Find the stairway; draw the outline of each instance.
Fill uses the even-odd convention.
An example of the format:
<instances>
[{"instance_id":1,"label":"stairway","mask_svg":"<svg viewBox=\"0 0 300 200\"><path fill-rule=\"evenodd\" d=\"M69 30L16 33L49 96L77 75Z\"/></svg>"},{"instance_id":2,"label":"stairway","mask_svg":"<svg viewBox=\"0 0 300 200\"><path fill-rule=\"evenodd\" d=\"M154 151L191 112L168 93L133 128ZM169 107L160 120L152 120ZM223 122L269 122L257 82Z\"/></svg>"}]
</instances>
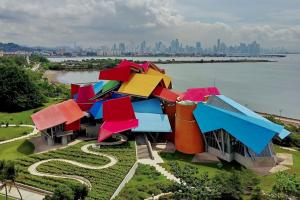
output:
<instances>
[{"instance_id":1,"label":"stairway","mask_svg":"<svg viewBox=\"0 0 300 200\"><path fill-rule=\"evenodd\" d=\"M150 166L156 167L154 168L169 180L174 181L178 183L180 182L180 179L175 177L174 175L169 172L164 168L161 166L157 164L153 164L155 163L149 165L152 165Z\"/></svg>"},{"instance_id":2,"label":"stairway","mask_svg":"<svg viewBox=\"0 0 300 200\"><path fill-rule=\"evenodd\" d=\"M135 138L136 139L137 149L137 156L138 160L143 159L152 159L151 155L149 151L149 149L147 145L146 139L146 135L142 134L137 134Z\"/></svg>"}]
</instances>

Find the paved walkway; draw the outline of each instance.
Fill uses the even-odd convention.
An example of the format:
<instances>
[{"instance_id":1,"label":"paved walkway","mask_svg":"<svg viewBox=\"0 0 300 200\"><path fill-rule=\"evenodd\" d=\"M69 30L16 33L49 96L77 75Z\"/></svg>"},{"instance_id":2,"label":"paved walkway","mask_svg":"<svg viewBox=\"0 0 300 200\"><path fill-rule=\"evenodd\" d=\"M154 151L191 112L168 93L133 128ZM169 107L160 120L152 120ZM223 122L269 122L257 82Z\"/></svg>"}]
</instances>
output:
<instances>
[{"instance_id":1,"label":"paved walkway","mask_svg":"<svg viewBox=\"0 0 300 200\"><path fill-rule=\"evenodd\" d=\"M87 185L90 190L92 186L89 180L83 177L74 175L59 175L46 173L40 172L37 169L38 166L45 163L53 161L58 161L68 163L76 166L79 167L87 169L97 169L95 170L101 169L108 168L116 164L117 163L117 159L112 156L103 153L90 151L88 148L92 146L92 147L96 148L94 144L88 144L81 147L82 151L88 154L94 154L92 155L102 156L106 157L110 159L110 162L107 164L99 166L85 164L70 160L62 159L49 159L40 161L33 164L28 168L29 173L33 175L46 177L61 178L71 179L79 181L81 183Z\"/></svg>"},{"instance_id":2,"label":"paved walkway","mask_svg":"<svg viewBox=\"0 0 300 200\"><path fill-rule=\"evenodd\" d=\"M22 188L19 188L21 194L23 198L23 200L43 200L45 196L41 194L33 192L30 191ZM16 188L14 187L13 186L10 192L8 190L8 195L11 197L18 199L20 199L19 193L18 193ZM5 195L5 189L3 188L0 192L1 194Z\"/></svg>"},{"instance_id":3,"label":"paved walkway","mask_svg":"<svg viewBox=\"0 0 300 200\"><path fill-rule=\"evenodd\" d=\"M30 125L18 125L21 127L29 127L33 128L33 131L30 133L26 135L11 139L3 141L0 142L0 145L3 144L9 143L15 141L25 139L37 134L39 131L34 127L36 126ZM17 125L9 125L9 127L14 127ZM7 125L2 125L0 126L4 127Z\"/></svg>"}]
</instances>

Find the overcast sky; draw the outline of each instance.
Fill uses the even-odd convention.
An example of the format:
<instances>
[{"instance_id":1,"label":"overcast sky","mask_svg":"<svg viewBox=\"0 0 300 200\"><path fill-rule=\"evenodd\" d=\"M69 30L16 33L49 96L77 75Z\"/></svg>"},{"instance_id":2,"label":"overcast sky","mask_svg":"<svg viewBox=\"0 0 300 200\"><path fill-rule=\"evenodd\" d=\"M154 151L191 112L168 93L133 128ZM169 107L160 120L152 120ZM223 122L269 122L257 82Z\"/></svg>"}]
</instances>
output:
<instances>
[{"instance_id":1,"label":"overcast sky","mask_svg":"<svg viewBox=\"0 0 300 200\"><path fill-rule=\"evenodd\" d=\"M215 44L218 37L229 44L236 44L242 41L248 42L256 40L265 47L274 47L283 46L291 50L300 50L300 0L126 0L8 0L0 0L0 42L14 42L29 45L58 46L74 44L74 42L85 47L91 46L95 47L116 42L137 43L143 40L151 42L160 40L167 43L174 38L179 38L183 43L193 44L197 41L201 41L205 47Z\"/></svg>"}]
</instances>

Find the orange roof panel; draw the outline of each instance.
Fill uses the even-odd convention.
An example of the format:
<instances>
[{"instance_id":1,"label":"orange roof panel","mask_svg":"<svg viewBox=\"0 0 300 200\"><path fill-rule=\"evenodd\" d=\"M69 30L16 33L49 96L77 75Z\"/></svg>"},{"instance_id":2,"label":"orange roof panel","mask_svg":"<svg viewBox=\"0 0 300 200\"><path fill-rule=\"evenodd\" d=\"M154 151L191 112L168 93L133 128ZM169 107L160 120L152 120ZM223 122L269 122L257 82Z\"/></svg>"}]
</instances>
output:
<instances>
[{"instance_id":1,"label":"orange roof panel","mask_svg":"<svg viewBox=\"0 0 300 200\"><path fill-rule=\"evenodd\" d=\"M66 125L70 124L80 119L84 116L84 114L79 107L76 102L72 99L65 101L48 107L36 113L35 113L31 116L33 121L35 125L38 130L43 130L62 124L66 123Z\"/></svg>"}]
</instances>

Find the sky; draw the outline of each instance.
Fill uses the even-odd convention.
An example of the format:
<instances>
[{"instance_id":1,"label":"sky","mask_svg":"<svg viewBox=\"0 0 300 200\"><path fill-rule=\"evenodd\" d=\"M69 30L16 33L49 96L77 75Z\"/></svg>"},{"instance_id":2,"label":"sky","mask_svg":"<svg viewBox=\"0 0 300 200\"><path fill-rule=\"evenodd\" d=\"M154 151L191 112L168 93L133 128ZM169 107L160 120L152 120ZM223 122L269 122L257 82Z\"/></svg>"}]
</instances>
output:
<instances>
[{"instance_id":1,"label":"sky","mask_svg":"<svg viewBox=\"0 0 300 200\"><path fill-rule=\"evenodd\" d=\"M289 50L300 51L300 0L294 0L0 0L0 42L13 42L33 46L59 46L76 44L85 47L98 47L102 45L110 45L114 43L123 42L131 44L136 44L144 40L150 43L161 41L168 43L173 39L177 38L184 43L192 45L197 41L201 41L204 47L213 46L218 38L229 44L239 44L239 42L251 42L255 40L267 48L283 46Z\"/></svg>"}]
</instances>

